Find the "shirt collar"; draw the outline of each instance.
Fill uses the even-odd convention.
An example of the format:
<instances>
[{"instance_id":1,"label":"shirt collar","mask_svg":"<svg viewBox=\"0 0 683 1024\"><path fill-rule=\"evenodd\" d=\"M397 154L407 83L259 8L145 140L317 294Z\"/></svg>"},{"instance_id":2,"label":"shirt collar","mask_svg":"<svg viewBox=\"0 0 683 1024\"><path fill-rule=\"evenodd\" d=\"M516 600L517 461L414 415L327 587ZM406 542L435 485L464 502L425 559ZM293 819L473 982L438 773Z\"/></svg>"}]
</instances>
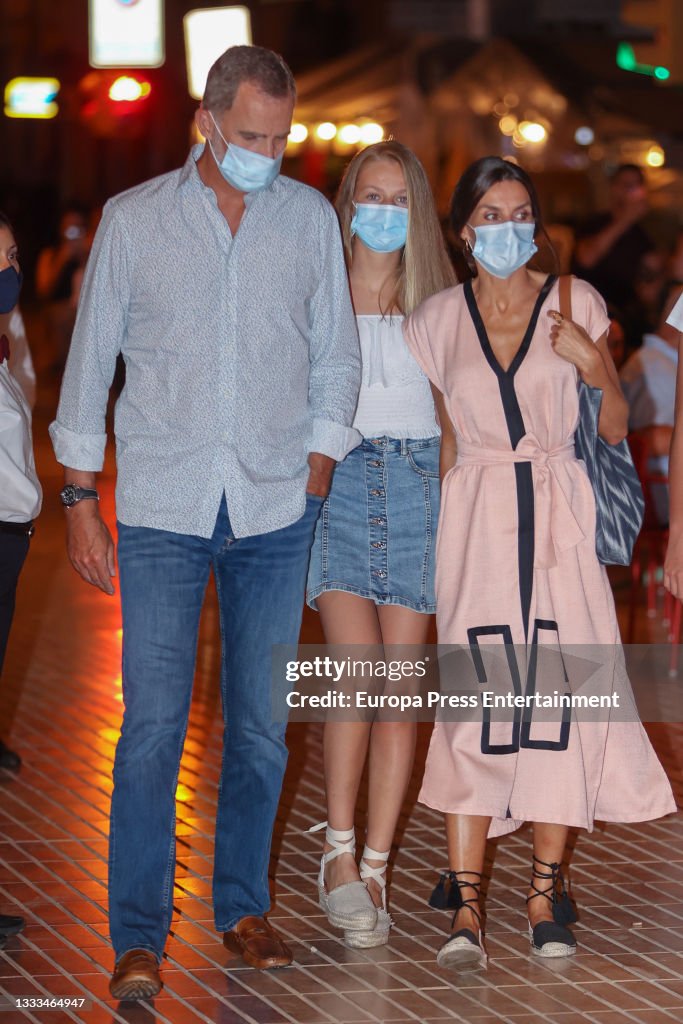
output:
<instances>
[{"instance_id":1,"label":"shirt collar","mask_svg":"<svg viewBox=\"0 0 683 1024\"><path fill-rule=\"evenodd\" d=\"M655 334L647 333L643 335L643 347L657 350L677 365L678 361L678 350L657 335Z\"/></svg>"},{"instance_id":2,"label":"shirt collar","mask_svg":"<svg viewBox=\"0 0 683 1024\"><path fill-rule=\"evenodd\" d=\"M190 188L199 186L203 189L214 191L204 184L197 168L197 162L204 150L206 144L200 143L192 146L185 163L181 169L178 188ZM247 208L259 194L266 193L278 192L282 187L282 176L278 175L272 184L265 189L244 194L245 204Z\"/></svg>"}]
</instances>

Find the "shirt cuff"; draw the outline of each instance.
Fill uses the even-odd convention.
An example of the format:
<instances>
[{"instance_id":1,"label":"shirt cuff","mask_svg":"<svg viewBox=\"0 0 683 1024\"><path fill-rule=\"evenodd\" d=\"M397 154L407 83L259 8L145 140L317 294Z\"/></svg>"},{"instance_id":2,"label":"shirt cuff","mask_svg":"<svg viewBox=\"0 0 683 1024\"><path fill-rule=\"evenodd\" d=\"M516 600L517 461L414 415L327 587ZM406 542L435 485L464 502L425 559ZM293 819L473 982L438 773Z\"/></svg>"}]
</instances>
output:
<instances>
[{"instance_id":1,"label":"shirt cuff","mask_svg":"<svg viewBox=\"0 0 683 1024\"><path fill-rule=\"evenodd\" d=\"M50 424L49 431L57 461L66 467L85 472L98 472L102 470L107 437L106 434L83 434L72 431L60 424L56 419Z\"/></svg>"},{"instance_id":2,"label":"shirt cuff","mask_svg":"<svg viewBox=\"0 0 683 1024\"><path fill-rule=\"evenodd\" d=\"M315 452L328 456L338 462L343 460L349 452L358 446L362 440L362 436L356 429L327 420L314 417L311 437L307 449L308 453Z\"/></svg>"}]
</instances>

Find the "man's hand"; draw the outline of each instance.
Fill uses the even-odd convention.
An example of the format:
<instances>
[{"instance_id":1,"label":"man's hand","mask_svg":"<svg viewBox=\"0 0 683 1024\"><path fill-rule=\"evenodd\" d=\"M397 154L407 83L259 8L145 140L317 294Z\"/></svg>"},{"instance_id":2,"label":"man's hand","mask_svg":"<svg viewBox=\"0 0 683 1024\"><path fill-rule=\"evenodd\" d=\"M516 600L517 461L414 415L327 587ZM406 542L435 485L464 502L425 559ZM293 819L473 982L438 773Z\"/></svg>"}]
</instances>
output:
<instances>
[{"instance_id":1,"label":"man's hand","mask_svg":"<svg viewBox=\"0 0 683 1024\"><path fill-rule=\"evenodd\" d=\"M114 545L110 532L100 515L98 502L90 499L85 499L66 510L67 528L67 550L69 558L74 568L85 581L111 595L115 593L111 578L116 576Z\"/></svg>"},{"instance_id":2,"label":"man's hand","mask_svg":"<svg viewBox=\"0 0 683 1024\"><path fill-rule=\"evenodd\" d=\"M333 470L336 464L334 459L319 453L310 453L308 457L308 462L310 469L306 490L310 493L322 498L326 498L330 488Z\"/></svg>"}]
</instances>

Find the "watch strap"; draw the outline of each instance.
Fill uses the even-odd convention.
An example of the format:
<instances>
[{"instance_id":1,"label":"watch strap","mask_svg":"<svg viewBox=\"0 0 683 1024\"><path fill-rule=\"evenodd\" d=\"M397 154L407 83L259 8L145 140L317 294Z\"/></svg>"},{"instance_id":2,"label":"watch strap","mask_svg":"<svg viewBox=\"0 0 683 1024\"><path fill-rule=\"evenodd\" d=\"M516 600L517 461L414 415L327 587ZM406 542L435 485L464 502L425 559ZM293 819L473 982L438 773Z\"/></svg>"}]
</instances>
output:
<instances>
[{"instance_id":1,"label":"watch strap","mask_svg":"<svg viewBox=\"0 0 683 1024\"><path fill-rule=\"evenodd\" d=\"M99 500L99 494L96 489L89 488L85 488L72 484L67 484L60 493L60 497L64 506L68 508L72 507L76 504L85 499Z\"/></svg>"}]
</instances>

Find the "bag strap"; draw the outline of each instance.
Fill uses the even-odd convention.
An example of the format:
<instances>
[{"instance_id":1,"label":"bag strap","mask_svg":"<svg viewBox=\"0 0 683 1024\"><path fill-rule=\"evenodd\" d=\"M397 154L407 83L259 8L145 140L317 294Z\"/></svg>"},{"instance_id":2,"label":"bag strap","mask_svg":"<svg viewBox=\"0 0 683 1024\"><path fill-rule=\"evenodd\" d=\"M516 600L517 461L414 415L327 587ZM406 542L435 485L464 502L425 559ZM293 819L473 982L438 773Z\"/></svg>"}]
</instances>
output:
<instances>
[{"instance_id":1,"label":"bag strap","mask_svg":"<svg viewBox=\"0 0 683 1024\"><path fill-rule=\"evenodd\" d=\"M572 320L571 286L572 284L572 275L561 275L559 278L559 300L560 312L565 319Z\"/></svg>"}]
</instances>

